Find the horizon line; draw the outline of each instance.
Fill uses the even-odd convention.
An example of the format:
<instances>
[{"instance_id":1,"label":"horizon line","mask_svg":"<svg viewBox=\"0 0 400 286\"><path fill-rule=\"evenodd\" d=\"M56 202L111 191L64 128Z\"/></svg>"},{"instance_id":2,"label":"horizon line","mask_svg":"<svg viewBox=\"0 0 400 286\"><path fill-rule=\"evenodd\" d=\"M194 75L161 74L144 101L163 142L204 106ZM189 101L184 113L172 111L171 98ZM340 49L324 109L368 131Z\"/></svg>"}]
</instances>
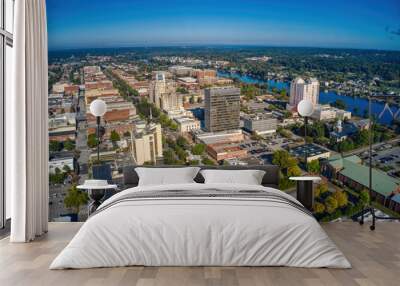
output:
<instances>
[{"instance_id":1,"label":"horizon line","mask_svg":"<svg viewBox=\"0 0 400 286\"><path fill-rule=\"evenodd\" d=\"M393 52L400 52L400 49L390 49L368 48L344 47L333 47L311 46L294 46L286 45L278 46L280 45L247 44L184 44L170 44L172 45L164 44L157 45L141 45L105 47L76 47L54 48L48 48L48 52L54 52L84 50L95 50L118 49L122 49L145 48L178 48L213 47L235 47L272 48L292 48L315 49L321 49L344 50L357 50L370 51Z\"/></svg>"}]
</instances>

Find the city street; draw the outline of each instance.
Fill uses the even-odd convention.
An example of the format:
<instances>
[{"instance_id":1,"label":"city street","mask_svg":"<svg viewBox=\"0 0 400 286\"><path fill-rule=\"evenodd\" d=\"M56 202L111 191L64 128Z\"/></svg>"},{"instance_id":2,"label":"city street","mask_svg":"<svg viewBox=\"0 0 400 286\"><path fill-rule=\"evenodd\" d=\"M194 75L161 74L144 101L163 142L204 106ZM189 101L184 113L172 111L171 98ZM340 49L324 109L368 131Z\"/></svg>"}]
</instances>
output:
<instances>
[{"instance_id":1,"label":"city street","mask_svg":"<svg viewBox=\"0 0 400 286\"><path fill-rule=\"evenodd\" d=\"M90 154L90 150L87 145L87 143L86 110L84 98L80 93L79 100L79 112L77 112L77 123L78 127L77 128L76 149L80 151L80 156L78 160L78 163L80 167L80 171L79 175L81 176L81 182L87 179L88 169L88 162Z\"/></svg>"}]
</instances>

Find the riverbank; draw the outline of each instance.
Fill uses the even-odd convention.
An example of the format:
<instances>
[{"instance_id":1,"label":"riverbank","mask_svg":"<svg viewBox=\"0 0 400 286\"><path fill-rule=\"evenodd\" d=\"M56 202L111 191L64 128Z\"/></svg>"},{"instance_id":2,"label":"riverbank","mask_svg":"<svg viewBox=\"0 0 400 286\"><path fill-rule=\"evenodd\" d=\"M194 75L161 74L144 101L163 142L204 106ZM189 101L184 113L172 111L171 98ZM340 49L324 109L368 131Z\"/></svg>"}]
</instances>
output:
<instances>
[{"instance_id":1,"label":"riverbank","mask_svg":"<svg viewBox=\"0 0 400 286\"><path fill-rule=\"evenodd\" d=\"M342 94L338 94L336 91L321 91L319 95L319 103L324 104L329 104L333 103L337 100L340 100L344 102L346 106L346 110L359 117L366 117L368 114L368 107L369 103L367 98L354 96L350 96ZM273 88L290 90L290 82L285 82L273 80L266 80L254 77L250 75L242 75L238 73L231 73L223 71L218 71L217 75L220 77L235 79L247 84L267 84L270 91ZM393 116L400 112L398 107L394 105L390 105L390 110L384 107L386 102L375 100L372 103L372 113L379 123L385 125L391 125L394 118ZM395 117L399 119L400 117Z\"/></svg>"}]
</instances>

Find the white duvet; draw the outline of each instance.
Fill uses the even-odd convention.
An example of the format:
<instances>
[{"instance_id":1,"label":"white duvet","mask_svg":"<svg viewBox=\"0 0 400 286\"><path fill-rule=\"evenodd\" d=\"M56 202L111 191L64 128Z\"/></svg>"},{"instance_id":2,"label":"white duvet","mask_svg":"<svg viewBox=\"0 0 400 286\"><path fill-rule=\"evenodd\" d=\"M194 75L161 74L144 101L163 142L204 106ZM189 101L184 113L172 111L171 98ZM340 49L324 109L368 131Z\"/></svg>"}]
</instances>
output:
<instances>
[{"instance_id":1,"label":"white duvet","mask_svg":"<svg viewBox=\"0 0 400 286\"><path fill-rule=\"evenodd\" d=\"M262 199L230 198L159 198L135 201L123 201L112 205L119 198L132 192L176 190L203 190L211 188L233 190L261 190L274 194L282 195L291 200L295 201L292 197L278 190L255 185L207 184L195 184L191 184L137 187L126 190L115 195L106 201L99 207L102 211L89 218L69 244L51 264L50 269L108 267L135 265L154 266L280 266L350 268L350 264L323 230L315 219L292 206Z\"/></svg>"}]
</instances>

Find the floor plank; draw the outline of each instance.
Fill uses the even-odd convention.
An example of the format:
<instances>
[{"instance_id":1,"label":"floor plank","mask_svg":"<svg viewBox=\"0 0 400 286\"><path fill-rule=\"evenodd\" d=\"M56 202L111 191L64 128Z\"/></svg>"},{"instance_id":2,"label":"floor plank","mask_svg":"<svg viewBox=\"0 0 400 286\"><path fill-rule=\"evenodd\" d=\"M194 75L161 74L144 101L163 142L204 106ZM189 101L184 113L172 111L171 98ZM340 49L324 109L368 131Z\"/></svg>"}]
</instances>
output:
<instances>
[{"instance_id":1,"label":"floor plank","mask_svg":"<svg viewBox=\"0 0 400 286\"><path fill-rule=\"evenodd\" d=\"M61 251L80 228L81 223L49 223L49 233L29 244L10 244L7 238L0 240L0 285L8 286L82 285L86 286L97 285L176 286L186 285L201 286L215 286L219 285L236 286L299 285L310 286L319 285L390 286L398 285L398 273L400 273L400 223L390 222L379 222L376 231L372 232L368 229L368 225L361 226L351 222L342 222L322 225L332 239L345 254L352 264L353 269L314 269L279 267L129 267L77 270L65 270L49 271L48 267L57 254Z\"/></svg>"}]
</instances>

